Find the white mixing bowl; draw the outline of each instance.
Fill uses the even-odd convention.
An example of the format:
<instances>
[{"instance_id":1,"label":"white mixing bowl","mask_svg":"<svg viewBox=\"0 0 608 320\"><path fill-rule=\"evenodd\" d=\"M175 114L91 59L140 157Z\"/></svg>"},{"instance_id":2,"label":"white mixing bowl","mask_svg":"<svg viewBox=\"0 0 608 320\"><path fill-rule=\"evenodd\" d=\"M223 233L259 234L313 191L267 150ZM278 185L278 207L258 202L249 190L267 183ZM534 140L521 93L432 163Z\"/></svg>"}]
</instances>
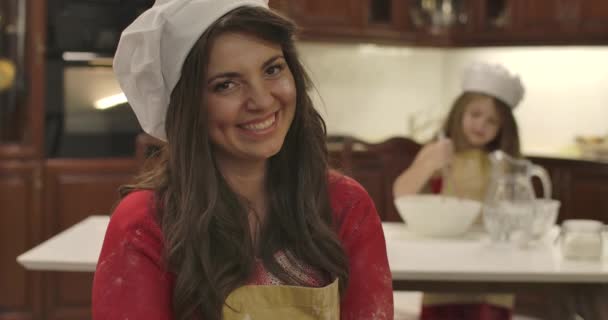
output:
<instances>
[{"instance_id":1,"label":"white mixing bowl","mask_svg":"<svg viewBox=\"0 0 608 320\"><path fill-rule=\"evenodd\" d=\"M395 201L395 205L400 215L407 225L409 230L415 233L427 236L447 237L452 236L456 236L465 233L471 226L480 213L482 204L478 201L435 195L408 195L399 197Z\"/></svg>"}]
</instances>

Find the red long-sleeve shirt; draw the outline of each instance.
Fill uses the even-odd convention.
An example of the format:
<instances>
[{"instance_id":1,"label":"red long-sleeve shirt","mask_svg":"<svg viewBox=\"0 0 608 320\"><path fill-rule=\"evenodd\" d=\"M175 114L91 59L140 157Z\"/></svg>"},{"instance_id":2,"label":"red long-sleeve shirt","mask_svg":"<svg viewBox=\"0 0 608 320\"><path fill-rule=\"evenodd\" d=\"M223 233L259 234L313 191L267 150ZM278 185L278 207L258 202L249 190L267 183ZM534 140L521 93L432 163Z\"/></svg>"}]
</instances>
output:
<instances>
[{"instance_id":1,"label":"red long-sleeve shirt","mask_svg":"<svg viewBox=\"0 0 608 320\"><path fill-rule=\"evenodd\" d=\"M137 191L124 198L114 212L109 223L94 279L93 292L93 320L173 320L171 304L174 276L164 268L162 258L163 243L161 230L155 220L154 195L152 191ZM379 217L371 199L365 190L352 179L333 173L329 177L329 188L331 203L337 228L337 233L349 260L349 281L347 290L341 302L340 311L342 320L393 320L392 279L388 265L385 241Z\"/></svg>"}]
</instances>

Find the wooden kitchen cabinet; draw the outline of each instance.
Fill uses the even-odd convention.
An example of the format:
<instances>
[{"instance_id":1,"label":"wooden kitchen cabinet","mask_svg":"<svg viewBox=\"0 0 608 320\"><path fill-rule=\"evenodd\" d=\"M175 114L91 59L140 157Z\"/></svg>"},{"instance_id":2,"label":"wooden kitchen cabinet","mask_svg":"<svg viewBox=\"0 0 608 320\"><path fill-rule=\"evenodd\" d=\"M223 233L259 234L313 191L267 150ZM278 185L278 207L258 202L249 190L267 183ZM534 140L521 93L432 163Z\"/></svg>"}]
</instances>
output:
<instances>
[{"instance_id":1,"label":"wooden kitchen cabinet","mask_svg":"<svg viewBox=\"0 0 608 320\"><path fill-rule=\"evenodd\" d=\"M46 239L64 230L91 215L108 215L119 199L118 187L133 181L137 169L137 165L134 159L51 159L46 161L45 168L45 178L44 207L45 213L44 234ZM93 273L65 272L46 272L45 276L44 289L44 312L46 320L82 320L91 318L91 298Z\"/></svg>"},{"instance_id":2,"label":"wooden kitchen cabinet","mask_svg":"<svg viewBox=\"0 0 608 320\"><path fill-rule=\"evenodd\" d=\"M580 6L580 0L537 0L535 1L518 1L516 6L517 28L520 30L525 30L533 34L542 33L556 34L561 33L572 33L577 31L581 17Z\"/></svg>"},{"instance_id":3,"label":"wooden kitchen cabinet","mask_svg":"<svg viewBox=\"0 0 608 320\"><path fill-rule=\"evenodd\" d=\"M470 0L468 26L460 33L456 35L452 42L457 46L476 46L499 45L513 42L515 26L515 0Z\"/></svg>"},{"instance_id":4,"label":"wooden kitchen cabinet","mask_svg":"<svg viewBox=\"0 0 608 320\"><path fill-rule=\"evenodd\" d=\"M600 220L608 224L608 183L608 163L579 160L547 158L541 157L530 157L529 159L536 164L543 166L548 172L551 178L553 186L553 198L558 199L562 202L558 221L581 218Z\"/></svg>"},{"instance_id":5,"label":"wooden kitchen cabinet","mask_svg":"<svg viewBox=\"0 0 608 320\"><path fill-rule=\"evenodd\" d=\"M82 160L74 159L52 159L42 163L36 160L0 160L0 320L77 320L90 319L90 302L93 274L89 273L28 271L16 262L16 257L43 241L75 224L90 215L99 214L109 214L112 208L119 198L117 190L119 186L132 181L137 169L137 164L134 158L124 159Z\"/></svg>"},{"instance_id":6,"label":"wooden kitchen cabinet","mask_svg":"<svg viewBox=\"0 0 608 320\"><path fill-rule=\"evenodd\" d=\"M48 272L28 271L16 263L16 257L29 249L91 215L109 214L119 199L118 190L119 186L133 181L138 168L135 158L121 159L49 159L42 164L38 161L0 161L0 284L0 320L77 320L90 319L90 310L93 274L73 272Z\"/></svg>"},{"instance_id":7,"label":"wooden kitchen cabinet","mask_svg":"<svg viewBox=\"0 0 608 320\"><path fill-rule=\"evenodd\" d=\"M0 56L15 66L15 78L11 87L0 92L0 320L30 320L42 318L42 287L43 275L27 271L16 262L16 257L42 241L43 215L42 200L43 181L42 172L42 132L44 109L44 64L42 46L45 34L45 2L40 0L2 0L0 6L2 18L0 22ZM25 33L19 31L21 26L25 26Z\"/></svg>"},{"instance_id":8,"label":"wooden kitchen cabinet","mask_svg":"<svg viewBox=\"0 0 608 320\"><path fill-rule=\"evenodd\" d=\"M608 2L601 0L468 0L466 13L468 17L466 25L462 26L455 26L430 38L432 43L448 47L510 45L571 45L608 44Z\"/></svg>"},{"instance_id":9,"label":"wooden kitchen cabinet","mask_svg":"<svg viewBox=\"0 0 608 320\"><path fill-rule=\"evenodd\" d=\"M511 40L515 43L548 44L593 44L608 43L608 2L601 0L540 0L536 1L514 0L514 22L515 26L514 35Z\"/></svg>"},{"instance_id":10,"label":"wooden kitchen cabinet","mask_svg":"<svg viewBox=\"0 0 608 320\"><path fill-rule=\"evenodd\" d=\"M608 1L601 0L462 0L464 20L449 27L436 28L430 25L420 25L413 7L415 0L340 0L333 1L315 0L272 0L269 4L294 20L302 29L301 37L306 40L317 40L383 42L388 40L396 44L443 47L460 47L506 45L569 45L608 44Z\"/></svg>"},{"instance_id":11,"label":"wooden kitchen cabinet","mask_svg":"<svg viewBox=\"0 0 608 320\"><path fill-rule=\"evenodd\" d=\"M580 6L581 17L580 22L580 32L583 34L593 38L597 37L597 39L602 40L606 43L606 39L608 39L608 1L602 0L588 0L584 1L580 0Z\"/></svg>"},{"instance_id":12,"label":"wooden kitchen cabinet","mask_svg":"<svg viewBox=\"0 0 608 320\"><path fill-rule=\"evenodd\" d=\"M362 30L363 12L362 1L352 0L318 1L302 0L304 1L278 1L277 9L296 21L306 35L331 36L329 35L352 36L360 35Z\"/></svg>"},{"instance_id":13,"label":"wooden kitchen cabinet","mask_svg":"<svg viewBox=\"0 0 608 320\"><path fill-rule=\"evenodd\" d=\"M23 26L20 21L25 13L24 8L15 0L5 0L0 3L0 107L0 142L4 143L17 142L21 140L23 135L22 129L24 120L23 105L23 84L25 70L24 66L25 60L25 56L22 48L25 42L25 36L22 31Z\"/></svg>"},{"instance_id":14,"label":"wooden kitchen cabinet","mask_svg":"<svg viewBox=\"0 0 608 320\"><path fill-rule=\"evenodd\" d=\"M349 40L376 41L386 39L404 39L408 37L413 38L413 34L409 24L409 17L407 13L407 0L336 0L332 1L310 0L293 1L287 0L275 0L270 2L270 6L276 9L295 21L301 29L300 38L307 40L329 40L340 41Z\"/></svg>"},{"instance_id":15,"label":"wooden kitchen cabinet","mask_svg":"<svg viewBox=\"0 0 608 320\"><path fill-rule=\"evenodd\" d=\"M40 163L36 161L10 161L0 161L0 320L16 320L39 319L41 302L40 295L40 274L28 272L16 262L16 257L38 243L41 237L42 218L40 193L41 179Z\"/></svg>"},{"instance_id":16,"label":"wooden kitchen cabinet","mask_svg":"<svg viewBox=\"0 0 608 320\"><path fill-rule=\"evenodd\" d=\"M0 51L0 57L5 58L16 66L16 76L13 86L9 89L0 92L0 159L30 159L42 157L45 77L44 49L45 29L45 2L41 0L3 0L0 9L9 12L13 12L17 17L8 16L0 22L0 39L6 43L0 44L7 52ZM17 32L19 23L25 23L25 36L19 37ZM19 45L23 46L24 52L18 49ZM24 14L18 13L25 9Z\"/></svg>"},{"instance_id":17,"label":"wooden kitchen cabinet","mask_svg":"<svg viewBox=\"0 0 608 320\"><path fill-rule=\"evenodd\" d=\"M466 29L466 33L458 35L453 42L455 46L517 45L573 45L608 44L608 2L600 0L472 0L474 4L471 13L472 18L469 22L472 26Z\"/></svg>"}]
</instances>

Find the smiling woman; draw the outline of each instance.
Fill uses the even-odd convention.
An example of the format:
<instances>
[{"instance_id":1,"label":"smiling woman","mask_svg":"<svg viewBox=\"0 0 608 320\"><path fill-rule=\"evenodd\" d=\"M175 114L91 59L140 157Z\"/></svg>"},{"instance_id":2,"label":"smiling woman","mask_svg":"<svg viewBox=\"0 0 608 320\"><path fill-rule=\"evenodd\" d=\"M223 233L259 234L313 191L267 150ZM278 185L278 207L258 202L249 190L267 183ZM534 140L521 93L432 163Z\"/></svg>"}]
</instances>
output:
<instances>
[{"instance_id":1,"label":"smiling woman","mask_svg":"<svg viewBox=\"0 0 608 320\"><path fill-rule=\"evenodd\" d=\"M254 162L263 162L268 158L276 154L280 149L294 116L296 105L296 88L293 76L286 62L280 45L247 34L237 33L225 33L215 39L211 47L205 103L208 107L209 119L208 125L211 142L216 146L216 158L222 157L221 163L231 163L242 167L244 161L250 165ZM227 60L223 57L233 57Z\"/></svg>"},{"instance_id":2,"label":"smiling woman","mask_svg":"<svg viewBox=\"0 0 608 320\"><path fill-rule=\"evenodd\" d=\"M372 200L358 182L328 170L325 123L315 109L307 92L310 82L299 60L293 41L295 25L268 9L264 0L163 0L142 14L122 35L114 63L117 77L144 130L149 134L166 142L162 161L143 174L138 184L123 188L124 197L112 215L95 275L93 294L93 319L250 319L255 320L292 319L393 319L391 278L381 224Z\"/></svg>"}]
</instances>

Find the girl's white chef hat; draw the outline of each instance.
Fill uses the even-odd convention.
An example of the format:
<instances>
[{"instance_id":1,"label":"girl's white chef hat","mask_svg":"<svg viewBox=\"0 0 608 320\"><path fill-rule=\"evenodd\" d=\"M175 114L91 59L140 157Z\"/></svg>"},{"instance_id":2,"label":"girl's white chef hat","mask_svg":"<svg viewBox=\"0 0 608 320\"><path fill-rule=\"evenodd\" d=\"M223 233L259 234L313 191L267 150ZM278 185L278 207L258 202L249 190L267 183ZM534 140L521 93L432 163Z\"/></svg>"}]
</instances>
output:
<instances>
[{"instance_id":1,"label":"girl's white chef hat","mask_svg":"<svg viewBox=\"0 0 608 320\"><path fill-rule=\"evenodd\" d=\"M228 12L241 6L259 6L268 8L268 0L156 0L153 6L142 14L130 25L122 33L114 59L113 68L120 86L127 98L145 132L166 142L165 117L171 94L181 75L181 70L186 57L195 43L211 24Z\"/></svg>"},{"instance_id":2,"label":"girl's white chef hat","mask_svg":"<svg viewBox=\"0 0 608 320\"><path fill-rule=\"evenodd\" d=\"M495 97L508 105L513 109L517 106L522 99L525 91L519 76L511 74L507 69L500 65L477 62L471 65L465 70L462 85L462 90L470 92L477 92L486 94Z\"/></svg>"}]
</instances>

